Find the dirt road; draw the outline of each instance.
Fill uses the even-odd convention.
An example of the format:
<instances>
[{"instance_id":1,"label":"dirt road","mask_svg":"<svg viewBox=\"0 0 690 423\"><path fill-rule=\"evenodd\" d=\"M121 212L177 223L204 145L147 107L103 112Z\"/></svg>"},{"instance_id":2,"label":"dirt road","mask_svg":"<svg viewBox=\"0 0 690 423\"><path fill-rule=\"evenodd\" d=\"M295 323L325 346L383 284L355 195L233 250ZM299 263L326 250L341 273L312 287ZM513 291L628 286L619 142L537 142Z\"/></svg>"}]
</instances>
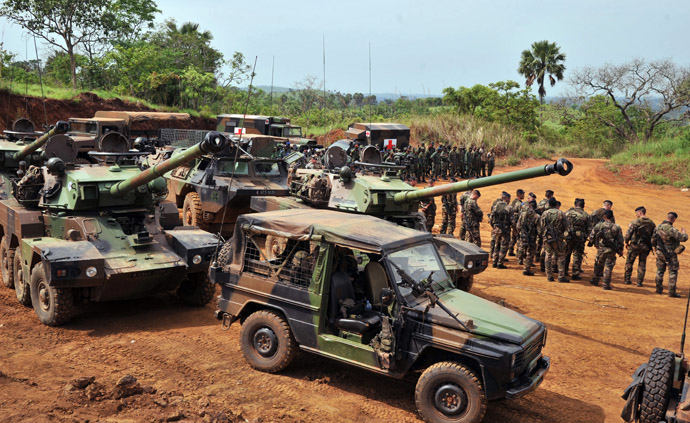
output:
<instances>
[{"instance_id":1,"label":"dirt road","mask_svg":"<svg viewBox=\"0 0 690 423\"><path fill-rule=\"evenodd\" d=\"M242 358L238 343L239 325L224 333L213 317L214 303L200 309L185 308L171 296L128 302L90 305L74 322L62 328L49 328L39 324L32 310L18 304L11 290L0 288L0 422L74 422L204 421L307 422L418 421L413 402L414 380L396 381L306 354L279 376L254 372ZM623 402L620 397L635 368L647 359L654 346L678 350L685 301L653 294L654 259L651 255L644 288L622 285L623 260L619 259L614 272L613 292L589 286L594 254L589 249L584 280L568 284L548 283L543 275L524 277L512 258L506 270L489 269L475 281L475 294L504 299L508 306L546 323L550 331L545 353L552 358L552 370L538 391L520 400L491 403L485 422L618 422ZM601 200L612 199L618 223L626 228L637 205L646 205L650 217L659 224L669 209L680 214L677 225L690 227L689 193L670 188L658 188L627 181L615 182L599 160L574 160L575 169L569 177L552 176L485 190L479 202L484 212L503 189L513 193L518 187L541 195L551 188L568 209L576 196L587 198L587 211L600 207ZM113 400L116 381L127 374L134 375L145 389L144 394ZM69 382L80 377L95 377L96 388L86 391L94 400L89 400L81 389L68 389ZM690 255L681 255L680 292L684 297L688 294ZM489 234L487 224L482 228L483 246L488 246Z\"/></svg>"}]
</instances>

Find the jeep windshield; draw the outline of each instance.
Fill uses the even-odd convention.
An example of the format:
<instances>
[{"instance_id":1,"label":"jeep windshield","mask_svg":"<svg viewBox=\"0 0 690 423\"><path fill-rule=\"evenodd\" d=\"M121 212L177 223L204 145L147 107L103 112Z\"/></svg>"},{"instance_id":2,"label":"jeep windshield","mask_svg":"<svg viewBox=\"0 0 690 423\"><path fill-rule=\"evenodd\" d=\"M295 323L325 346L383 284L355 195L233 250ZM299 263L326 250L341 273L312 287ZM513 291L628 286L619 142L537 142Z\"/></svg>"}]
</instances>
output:
<instances>
[{"instance_id":1,"label":"jeep windshield","mask_svg":"<svg viewBox=\"0 0 690 423\"><path fill-rule=\"evenodd\" d=\"M256 177L261 177L280 176L280 172L279 163L275 162L254 162L254 169Z\"/></svg>"},{"instance_id":2,"label":"jeep windshield","mask_svg":"<svg viewBox=\"0 0 690 423\"><path fill-rule=\"evenodd\" d=\"M284 127L283 130L283 136L286 137L300 137L302 136L301 127Z\"/></svg>"},{"instance_id":3,"label":"jeep windshield","mask_svg":"<svg viewBox=\"0 0 690 423\"><path fill-rule=\"evenodd\" d=\"M427 278L433 270L431 278L431 288L438 294L453 289L450 279L444 267L436 249L432 243L424 243L389 254L386 258L393 264L392 269L395 281L401 294L410 305L418 304L424 300L417 295L409 284L402 280L397 268L403 271L418 284Z\"/></svg>"},{"instance_id":4,"label":"jeep windshield","mask_svg":"<svg viewBox=\"0 0 690 423\"><path fill-rule=\"evenodd\" d=\"M217 168L217 173L225 175L232 175L245 176L249 174L249 162L243 161L238 161L236 162L232 159L222 159L218 161Z\"/></svg>"}]
</instances>

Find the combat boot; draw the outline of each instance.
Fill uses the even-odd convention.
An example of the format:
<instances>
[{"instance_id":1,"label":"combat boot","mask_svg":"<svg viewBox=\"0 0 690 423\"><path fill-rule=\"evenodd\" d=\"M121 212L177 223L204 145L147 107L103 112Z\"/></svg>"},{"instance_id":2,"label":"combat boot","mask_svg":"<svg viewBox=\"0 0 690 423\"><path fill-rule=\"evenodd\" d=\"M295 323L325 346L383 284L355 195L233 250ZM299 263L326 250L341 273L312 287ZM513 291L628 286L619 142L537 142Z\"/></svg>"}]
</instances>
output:
<instances>
[{"instance_id":1,"label":"combat boot","mask_svg":"<svg viewBox=\"0 0 690 423\"><path fill-rule=\"evenodd\" d=\"M571 279L574 280L580 280L583 278L578 274L573 274Z\"/></svg>"},{"instance_id":2,"label":"combat boot","mask_svg":"<svg viewBox=\"0 0 690 423\"><path fill-rule=\"evenodd\" d=\"M636 286L639 287L643 287L643 283L641 282L637 282Z\"/></svg>"},{"instance_id":3,"label":"combat boot","mask_svg":"<svg viewBox=\"0 0 690 423\"><path fill-rule=\"evenodd\" d=\"M624 283L626 285L630 285L633 283L629 280L625 280Z\"/></svg>"},{"instance_id":4,"label":"combat boot","mask_svg":"<svg viewBox=\"0 0 690 423\"><path fill-rule=\"evenodd\" d=\"M553 276L548 276L547 279L547 281L552 282L556 281L555 280Z\"/></svg>"},{"instance_id":5,"label":"combat boot","mask_svg":"<svg viewBox=\"0 0 690 423\"><path fill-rule=\"evenodd\" d=\"M533 272L528 270L524 270L526 271L523 271L523 275L528 276L533 276L536 274Z\"/></svg>"},{"instance_id":6,"label":"combat boot","mask_svg":"<svg viewBox=\"0 0 690 423\"><path fill-rule=\"evenodd\" d=\"M668 296L671 298L681 298L681 295L677 294L679 293L673 292L669 292Z\"/></svg>"},{"instance_id":7,"label":"combat boot","mask_svg":"<svg viewBox=\"0 0 690 423\"><path fill-rule=\"evenodd\" d=\"M507 269L508 267L501 263L495 266L493 266L499 269Z\"/></svg>"},{"instance_id":8,"label":"combat boot","mask_svg":"<svg viewBox=\"0 0 690 423\"><path fill-rule=\"evenodd\" d=\"M593 278L590 280L590 284L594 286L598 286L599 282L599 279L595 278Z\"/></svg>"},{"instance_id":9,"label":"combat boot","mask_svg":"<svg viewBox=\"0 0 690 423\"><path fill-rule=\"evenodd\" d=\"M604 285L603 288L603 290L612 290L612 287L609 285Z\"/></svg>"},{"instance_id":10,"label":"combat boot","mask_svg":"<svg viewBox=\"0 0 690 423\"><path fill-rule=\"evenodd\" d=\"M559 283L569 283L570 281L571 280L566 277L559 277L558 280Z\"/></svg>"},{"instance_id":11,"label":"combat boot","mask_svg":"<svg viewBox=\"0 0 690 423\"><path fill-rule=\"evenodd\" d=\"M516 256L515 252L512 250L508 252L508 255L511 256Z\"/></svg>"}]
</instances>

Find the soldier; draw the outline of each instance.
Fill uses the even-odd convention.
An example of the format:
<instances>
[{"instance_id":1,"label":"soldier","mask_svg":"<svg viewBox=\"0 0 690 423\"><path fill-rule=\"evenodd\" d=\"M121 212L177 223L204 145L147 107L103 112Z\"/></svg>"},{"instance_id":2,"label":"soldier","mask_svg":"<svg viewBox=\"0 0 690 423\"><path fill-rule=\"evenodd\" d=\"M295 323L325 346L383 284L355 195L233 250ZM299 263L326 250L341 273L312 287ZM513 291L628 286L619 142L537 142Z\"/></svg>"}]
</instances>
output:
<instances>
[{"instance_id":1,"label":"soldier","mask_svg":"<svg viewBox=\"0 0 690 423\"><path fill-rule=\"evenodd\" d=\"M449 154L448 147L444 146L441 151L441 167L440 176L444 179L448 179L449 173Z\"/></svg>"},{"instance_id":2,"label":"soldier","mask_svg":"<svg viewBox=\"0 0 690 423\"><path fill-rule=\"evenodd\" d=\"M508 256L515 256L515 246L518 241L519 235L517 228L517 221L519 217L522 210L523 201L525 196L525 191L519 188L516 192L516 198L512 200L511 204L510 204L512 212L511 221L511 233Z\"/></svg>"},{"instance_id":3,"label":"soldier","mask_svg":"<svg viewBox=\"0 0 690 423\"><path fill-rule=\"evenodd\" d=\"M669 280L669 297L677 298L681 297L676 291L677 274L679 269L678 255L684 251L685 247L679 244L688 240L688 235L683 227L679 232L673 225L679 216L674 212L668 212L666 220L661 223L656 229L653 236L652 243L656 250L656 262L657 266L656 285L656 294L662 294L663 290L663 277L668 266Z\"/></svg>"},{"instance_id":4,"label":"soldier","mask_svg":"<svg viewBox=\"0 0 690 423\"><path fill-rule=\"evenodd\" d=\"M475 175L477 178L481 176L482 158L483 152L481 148L476 151L475 150L474 159L474 166L475 172L474 170Z\"/></svg>"},{"instance_id":5,"label":"soldier","mask_svg":"<svg viewBox=\"0 0 690 423\"><path fill-rule=\"evenodd\" d=\"M447 194L442 196L442 225L440 229L440 234L447 234L453 235L455 229L456 221L456 216L458 209L457 196L456 192L451 194ZM448 229L448 232L445 231Z\"/></svg>"},{"instance_id":6,"label":"soldier","mask_svg":"<svg viewBox=\"0 0 690 423\"><path fill-rule=\"evenodd\" d=\"M439 146L437 150L431 155L432 171L431 171L433 180L434 179L438 179L440 175L441 171L441 161L442 147Z\"/></svg>"},{"instance_id":7,"label":"soldier","mask_svg":"<svg viewBox=\"0 0 690 423\"><path fill-rule=\"evenodd\" d=\"M531 192L528 194L528 198L526 202L523 202L520 212L521 213L529 208L529 203L534 200L535 204L535 214L536 212L536 195ZM520 248L520 243L523 241L521 236L518 242L518 251L517 256L518 264L522 265L524 261L524 250ZM537 237L538 239L538 232Z\"/></svg>"},{"instance_id":8,"label":"soldier","mask_svg":"<svg viewBox=\"0 0 690 423\"><path fill-rule=\"evenodd\" d=\"M472 178L472 174L473 152L473 146L471 146L467 149L465 157L465 177L468 178Z\"/></svg>"},{"instance_id":9,"label":"soldier","mask_svg":"<svg viewBox=\"0 0 690 423\"><path fill-rule=\"evenodd\" d=\"M652 238L656 225L650 218L646 217L646 211L645 207L641 206L635 209L637 218L631 222L625 235L624 239L628 252L626 258L624 278L624 283L630 286L634 262L638 257L637 280L637 286L642 288L646 269L646 264L647 258L652 248Z\"/></svg>"},{"instance_id":10,"label":"soldier","mask_svg":"<svg viewBox=\"0 0 690 423\"><path fill-rule=\"evenodd\" d=\"M608 200L604 200L602 208L598 209L593 212L591 216L592 226L595 226L603 220L603 215L606 210L611 210L613 205L612 201ZM615 217L612 222L615 223Z\"/></svg>"},{"instance_id":11,"label":"soldier","mask_svg":"<svg viewBox=\"0 0 690 423\"><path fill-rule=\"evenodd\" d=\"M458 165L459 161L458 160L458 156L459 154L457 150L457 146L454 145L451 150L449 157L450 157L450 177L452 178L456 178L459 176Z\"/></svg>"},{"instance_id":12,"label":"soldier","mask_svg":"<svg viewBox=\"0 0 690 423\"><path fill-rule=\"evenodd\" d=\"M471 191L466 191L460 196L459 203L460 210L461 216L459 236L459 240L466 240L466 228L464 222L465 222L464 215L464 206L467 200L471 196Z\"/></svg>"},{"instance_id":13,"label":"soldier","mask_svg":"<svg viewBox=\"0 0 690 423\"><path fill-rule=\"evenodd\" d=\"M535 211L537 206L536 200L532 199L526 204L521 212L517 223L520 239L518 250L518 254L522 259L524 264L523 271L523 275L529 276L533 276L532 268L534 257L536 253L539 216Z\"/></svg>"},{"instance_id":14,"label":"soldier","mask_svg":"<svg viewBox=\"0 0 690 423\"><path fill-rule=\"evenodd\" d=\"M481 238L479 229L479 225L483 218L483 213L477 204L477 200L481 195L479 190L474 189L470 196L466 201L463 208L464 227L467 233L467 240L481 247Z\"/></svg>"},{"instance_id":15,"label":"soldier","mask_svg":"<svg viewBox=\"0 0 690 423\"><path fill-rule=\"evenodd\" d=\"M549 201L554 195L554 191L550 190L546 190L545 193L545 198L540 201L538 203L536 212L541 215L543 212L549 208Z\"/></svg>"},{"instance_id":16,"label":"soldier","mask_svg":"<svg viewBox=\"0 0 690 423\"><path fill-rule=\"evenodd\" d=\"M543 273L545 270L545 253L543 249L543 241L540 230L538 237L537 244L537 256L540 263L540 269ZM554 193L552 190L545 190L545 198L540 201L537 206L536 212L540 215L549 208L549 200L553 197Z\"/></svg>"},{"instance_id":17,"label":"soldier","mask_svg":"<svg viewBox=\"0 0 690 423\"><path fill-rule=\"evenodd\" d=\"M487 155L487 151L486 149L483 145L480 150L481 154L480 155L480 172L482 177L488 176L486 174Z\"/></svg>"},{"instance_id":18,"label":"soldier","mask_svg":"<svg viewBox=\"0 0 690 423\"><path fill-rule=\"evenodd\" d=\"M495 166L495 154L492 147L492 149L487 153L487 176L491 176L494 168Z\"/></svg>"},{"instance_id":19,"label":"soldier","mask_svg":"<svg viewBox=\"0 0 690 423\"><path fill-rule=\"evenodd\" d=\"M548 281L554 281L553 273L555 264L558 268L558 281L563 283L569 282L565 275L565 245L564 238L568 228L567 218L564 213L559 210L559 203L553 196L549 200L549 209L545 211L540 218L539 227L545 252L545 270Z\"/></svg>"},{"instance_id":20,"label":"soldier","mask_svg":"<svg viewBox=\"0 0 690 423\"><path fill-rule=\"evenodd\" d=\"M588 235L592 229L590 215L584 211L585 204L585 200L577 197L574 202L574 207L570 209L565 213L569 223L569 233L567 237L566 262L566 271L570 262L572 255L572 280L580 280L582 271L581 267Z\"/></svg>"},{"instance_id":21,"label":"soldier","mask_svg":"<svg viewBox=\"0 0 690 423\"><path fill-rule=\"evenodd\" d=\"M457 157L458 161L458 175L463 178L466 178L465 167L465 157L466 153L465 146L461 144L458 153Z\"/></svg>"},{"instance_id":22,"label":"soldier","mask_svg":"<svg viewBox=\"0 0 690 423\"><path fill-rule=\"evenodd\" d=\"M508 249L511 229L512 210L509 204L511 195L507 192L503 192L500 200L494 204L491 211L490 222L493 228L492 232L493 244L492 252L493 262L493 267L503 269L507 268L504 264L505 257Z\"/></svg>"},{"instance_id":23,"label":"soldier","mask_svg":"<svg viewBox=\"0 0 690 423\"><path fill-rule=\"evenodd\" d=\"M623 236L620 227L613 222L614 217L612 210L605 210L602 216L604 220L596 225L592 230L589 237L589 246L595 245L597 249L593 278L589 282L596 287L603 275L603 290L611 290L611 279L612 273L616 260L616 253L622 257L624 242Z\"/></svg>"},{"instance_id":24,"label":"soldier","mask_svg":"<svg viewBox=\"0 0 690 423\"><path fill-rule=\"evenodd\" d=\"M421 207L420 211L422 212L425 217L425 222L427 231L431 233L435 223L436 209L436 205L433 197L431 198L423 199L420 203Z\"/></svg>"},{"instance_id":25,"label":"soldier","mask_svg":"<svg viewBox=\"0 0 690 423\"><path fill-rule=\"evenodd\" d=\"M350 152L350 158L352 162L360 161L360 145L357 143L355 143L354 146Z\"/></svg>"}]
</instances>

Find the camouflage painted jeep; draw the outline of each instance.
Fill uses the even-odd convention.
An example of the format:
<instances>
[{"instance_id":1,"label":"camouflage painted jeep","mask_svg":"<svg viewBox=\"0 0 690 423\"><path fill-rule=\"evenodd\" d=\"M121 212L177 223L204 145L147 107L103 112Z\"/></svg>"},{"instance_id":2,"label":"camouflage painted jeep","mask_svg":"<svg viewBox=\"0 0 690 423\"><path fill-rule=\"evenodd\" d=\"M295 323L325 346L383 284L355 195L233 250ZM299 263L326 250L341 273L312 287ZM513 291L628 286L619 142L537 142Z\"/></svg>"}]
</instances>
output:
<instances>
[{"instance_id":1,"label":"camouflage painted jeep","mask_svg":"<svg viewBox=\"0 0 690 423\"><path fill-rule=\"evenodd\" d=\"M222 286L216 314L225 329L238 319L241 323L240 342L245 359L258 371L277 372L285 368L300 349L400 379L412 371L421 373L415 391L415 401L420 415L428 422L478 422L482 420L489 400L519 397L536 389L549 369L550 359L542 355L547 333L544 324L493 303L454 288L429 233L399 226L374 217L324 210L294 209L239 216L232 239L224 245L210 271L211 279ZM283 239L285 244L277 250L268 238Z\"/></svg>"}]
</instances>

